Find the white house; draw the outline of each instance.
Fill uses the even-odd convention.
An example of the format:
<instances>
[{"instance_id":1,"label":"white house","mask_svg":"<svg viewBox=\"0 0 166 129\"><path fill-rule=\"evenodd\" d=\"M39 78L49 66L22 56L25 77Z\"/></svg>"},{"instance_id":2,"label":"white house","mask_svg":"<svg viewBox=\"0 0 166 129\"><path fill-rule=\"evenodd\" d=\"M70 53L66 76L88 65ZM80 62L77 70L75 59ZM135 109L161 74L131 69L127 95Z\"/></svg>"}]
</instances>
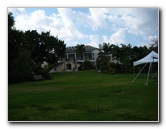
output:
<instances>
[{"instance_id":1,"label":"white house","mask_svg":"<svg viewBox=\"0 0 166 129\"><path fill-rule=\"evenodd\" d=\"M76 46L74 46L66 47L66 49L65 58L62 59L58 61L59 65L55 68L50 71L50 72L63 71L69 71L73 70L77 71L80 66L81 63L85 61L89 61L95 64L95 63L97 59L99 51L100 52L99 48L94 47L89 45L85 45L85 52L82 54L80 54L76 53Z\"/></svg>"},{"instance_id":2,"label":"white house","mask_svg":"<svg viewBox=\"0 0 166 129\"><path fill-rule=\"evenodd\" d=\"M91 46L89 45L85 45L85 51L82 56L82 54L79 54L75 52L76 48L76 46L66 47L66 55L65 53L66 57L62 60L64 61L68 61L79 62L84 62L85 60L87 61L96 62L97 56L98 58L99 49Z\"/></svg>"}]
</instances>

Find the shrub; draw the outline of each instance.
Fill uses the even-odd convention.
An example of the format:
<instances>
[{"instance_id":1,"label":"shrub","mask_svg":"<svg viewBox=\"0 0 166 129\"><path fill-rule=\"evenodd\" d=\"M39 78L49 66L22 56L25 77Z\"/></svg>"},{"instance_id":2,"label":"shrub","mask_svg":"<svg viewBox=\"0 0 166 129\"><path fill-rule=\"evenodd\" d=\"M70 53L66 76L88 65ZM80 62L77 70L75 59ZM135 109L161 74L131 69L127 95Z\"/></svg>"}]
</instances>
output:
<instances>
[{"instance_id":1,"label":"shrub","mask_svg":"<svg viewBox=\"0 0 166 129\"><path fill-rule=\"evenodd\" d=\"M8 66L8 83L16 83L20 82L29 81L33 79L33 73L35 68L35 64L34 63L30 58L30 54L25 50L21 50L18 56L13 59L9 59Z\"/></svg>"},{"instance_id":2,"label":"shrub","mask_svg":"<svg viewBox=\"0 0 166 129\"><path fill-rule=\"evenodd\" d=\"M84 61L78 69L79 70L86 70L95 69L95 67L92 62L88 61Z\"/></svg>"},{"instance_id":3,"label":"shrub","mask_svg":"<svg viewBox=\"0 0 166 129\"><path fill-rule=\"evenodd\" d=\"M25 71L11 71L13 72L9 72L8 77L8 83L16 83L25 81L29 81L33 80L33 74L31 72Z\"/></svg>"},{"instance_id":4,"label":"shrub","mask_svg":"<svg viewBox=\"0 0 166 129\"><path fill-rule=\"evenodd\" d=\"M123 66L121 64L117 63L115 64L114 65L116 74L117 73L122 73L123 71Z\"/></svg>"},{"instance_id":5,"label":"shrub","mask_svg":"<svg viewBox=\"0 0 166 129\"><path fill-rule=\"evenodd\" d=\"M37 70L35 74L40 75L42 75L43 78L47 80L51 79L51 74L47 71L49 70L45 70L41 68L42 69L38 69L38 72Z\"/></svg>"},{"instance_id":6,"label":"shrub","mask_svg":"<svg viewBox=\"0 0 166 129\"><path fill-rule=\"evenodd\" d=\"M106 73L115 73L115 70L114 63L109 63L111 62L107 63L106 68L101 70L101 72Z\"/></svg>"}]
</instances>

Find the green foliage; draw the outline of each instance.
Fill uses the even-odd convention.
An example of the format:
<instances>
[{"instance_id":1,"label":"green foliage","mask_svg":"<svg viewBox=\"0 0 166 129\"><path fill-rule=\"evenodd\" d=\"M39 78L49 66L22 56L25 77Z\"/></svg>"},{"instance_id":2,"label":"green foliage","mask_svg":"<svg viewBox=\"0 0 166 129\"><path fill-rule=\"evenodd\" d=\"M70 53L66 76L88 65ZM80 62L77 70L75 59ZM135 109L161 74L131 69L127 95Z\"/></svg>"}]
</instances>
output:
<instances>
[{"instance_id":1,"label":"green foliage","mask_svg":"<svg viewBox=\"0 0 166 129\"><path fill-rule=\"evenodd\" d=\"M115 73L114 63L110 63L110 61L107 66L107 72L105 73Z\"/></svg>"},{"instance_id":2,"label":"green foliage","mask_svg":"<svg viewBox=\"0 0 166 129\"><path fill-rule=\"evenodd\" d=\"M124 73L123 67L122 64L116 63L117 64L114 63L115 72L118 73Z\"/></svg>"},{"instance_id":3,"label":"green foliage","mask_svg":"<svg viewBox=\"0 0 166 129\"><path fill-rule=\"evenodd\" d=\"M107 70L107 66L109 62L109 58L108 57L104 52L100 52L98 55L98 57L96 61L97 66L97 70L98 69L102 71L106 71Z\"/></svg>"},{"instance_id":4,"label":"green foliage","mask_svg":"<svg viewBox=\"0 0 166 129\"><path fill-rule=\"evenodd\" d=\"M79 43L76 47L75 51L77 51L75 52L81 54L85 52L85 48L84 44L79 45Z\"/></svg>"},{"instance_id":5,"label":"green foliage","mask_svg":"<svg viewBox=\"0 0 166 129\"><path fill-rule=\"evenodd\" d=\"M100 52L98 58L96 62L97 64L97 68L102 71L106 72L110 72L109 71L110 68L112 69L113 68L116 73L129 73L133 72L132 68L133 66L133 62L138 60L142 58L148 54L149 54L152 49L152 48L149 49L145 46L141 47L143 46L138 47L136 46L132 47L131 44L125 45L127 44L121 44L120 46L112 44L107 43L103 43L103 51ZM112 62L116 62L114 64L112 63L112 65L111 68L109 63ZM155 44L157 44L157 41L155 41ZM158 45L154 45L152 46L156 46ZM110 58L111 55L111 60ZM154 49L156 49L155 47Z\"/></svg>"},{"instance_id":6,"label":"green foliage","mask_svg":"<svg viewBox=\"0 0 166 129\"><path fill-rule=\"evenodd\" d=\"M89 61L85 60L78 69L79 70L88 70L95 69L95 67L93 63Z\"/></svg>"},{"instance_id":7,"label":"green foliage","mask_svg":"<svg viewBox=\"0 0 166 129\"><path fill-rule=\"evenodd\" d=\"M113 63L110 63L110 59L108 55L109 54L105 54L107 53L101 51L99 54L99 55L96 62L97 66L97 69L100 70L102 71L100 72L107 73L115 73L115 68L113 67Z\"/></svg>"},{"instance_id":8,"label":"green foliage","mask_svg":"<svg viewBox=\"0 0 166 129\"><path fill-rule=\"evenodd\" d=\"M31 30L29 30L25 32L25 36L28 43L29 43L28 48L31 54L31 57L35 62L37 64L41 63L40 64L44 61L46 61L51 64L57 64L57 61L62 58L63 58L65 54L66 46L64 43L64 41L60 40L56 37L50 35L50 32L43 32L40 34L35 30L29 31Z\"/></svg>"},{"instance_id":9,"label":"green foliage","mask_svg":"<svg viewBox=\"0 0 166 129\"><path fill-rule=\"evenodd\" d=\"M102 69L101 72L104 73L108 73L106 74L111 73L115 73L115 69L113 63L108 62L105 66L105 69Z\"/></svg>"},{"instance_id":10,"label":"green foliage","mask_svg":"<svg viewBox=\"0 0 166 129\"><path fill-rule=\"evenodd\" d=\"M158 39L157 38L153 38L152 41L151 45L149 49L152 51L154 51L158 53L158 45L159 47Z\"/></svg>"},{"instance_id":11,"label":"green foliage","mask_svg":"<svg viewBox=\"0 0 166 129\"><path fill-rule=\"evenodd\" d=\"M79 54L81 54L81 60L84 60L84 56L85 48L84 44L79 45L79 43L75 48L75 52Z\"/></svg>"},{"instance_id":12,"label":"green foliage","mask_svg":"<svg viewBox=\"0 0 166 129\"><path fill-rule=\"evenodd\" d=\"M12 30L12 26L13 27L15 23L13 15L10 11L8 14L8 31Z\"/></svg>"},{"instance_id":13,"label":"green foliage","mask_svg":"<svg viewBox=\"0 0 166 129\"><path fill-rule=\"evenodd\" d=\"M94 68L94 64L93 66L92 62L86 60L85 62L84 60L84 66L85 70L95 69Z\"/></svg>"},{"instance_id":14,"label":"green foliage","mask_svg":"<svg viewBox=\"0 0 166 129\"><path fill-rule=\"evenodd\" d=\"M43 78L47 80L51 79L51 75L48 70L49 69L44 69L40 67L38 67L38 68L35 73L35 74L40 75L42 75Z\"/></svg>"},{"instance_id":15,"label":"green foliage","mask_svg":"<svg viewBox=\"0 0 166 129\"><path fill-rule=\"evenodd\" d=\"M63 58L65 54L65 50L66 46L64 43L64 41L60 40L56 37L50 35L50 32L43 32L40 34L35 30L30 30L23 32L15 29L14 26L14 18L10 12L8 14L8 65L9 63L8 68L9 80L8 78L9 83L13 83L31 80L33 75L37 70L36 67L39 66L45 61L52 65L57 65L57 61L61 58ZM49 79L51 78L48 72L49 71L42 71L42 73L41 74L46 78L44 79Z\"/></svg>"},{"instance_id":16,"label":"green foliage","mask_svg":"<svg viewBox=\"0 0 166 129\"><path fill-rule=\"evenodd\" d=\"M108 43L103 43L103 50L105 54L110 54L111 47L109 43L107 44Z\"/></svg>"},{"instance_id":17,"label":"green foliage","mask_svg":"<svg viewBox=\"0 0 166 129\"><path fill-rule=\"evenodd\" d=\"M29 81L33 79L33 70L35 69L35 65L33 61L30 59L30 55L29 54L25 49L24 51L21 51L18 56L18 57L12 60L9 60L9 64L8 66L9 70L8 81L9 83L13 83L25 81Z\"/></svg>"}]
</instances>

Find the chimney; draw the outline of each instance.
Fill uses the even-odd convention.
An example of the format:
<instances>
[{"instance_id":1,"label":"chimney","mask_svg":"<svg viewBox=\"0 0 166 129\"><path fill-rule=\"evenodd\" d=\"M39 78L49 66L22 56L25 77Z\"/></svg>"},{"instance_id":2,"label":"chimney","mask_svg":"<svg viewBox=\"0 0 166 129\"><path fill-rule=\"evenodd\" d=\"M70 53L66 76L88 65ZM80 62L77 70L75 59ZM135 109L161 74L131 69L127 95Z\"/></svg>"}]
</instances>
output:
<instances>
[{"instance_id":1,"label":"chimney","mask_svg":"<svg viewBox=\"0 0 166 129\"><path fill-rule=\"evenodd\" d=\"M99 45L99 49L102 49L102 45L100 43Z\"/></svg>"}]
</instances>

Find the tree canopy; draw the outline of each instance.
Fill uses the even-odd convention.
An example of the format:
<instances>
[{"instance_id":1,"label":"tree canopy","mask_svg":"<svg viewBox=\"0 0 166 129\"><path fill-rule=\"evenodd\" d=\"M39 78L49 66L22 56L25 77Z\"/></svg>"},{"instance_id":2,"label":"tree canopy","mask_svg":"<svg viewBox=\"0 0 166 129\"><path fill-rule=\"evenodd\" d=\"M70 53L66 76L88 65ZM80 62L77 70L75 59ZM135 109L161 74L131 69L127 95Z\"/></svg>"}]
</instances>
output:
<instances>
[{"instance_id":1,"label":"tree canopy","mask_svg":"<svg viewBox=\"0 0 166 129\"><path fill-rule=\"evenodd\" d=\"M8 78L9 83L11 83L25 81L31 80L36 71L38 66L42 66L40 65L45 61L52 65L56 65L59 59L64 57L66 48L64 41L60 40L56 37L52 36L48 30L48 32L44 32L38 33L37 30L28 30L24 32L16 29L14 26L15 22L12 13L9 12L8 15L8 62L8 66L9 80Z\"/></svg>"},{"instance_id":2,"label":"tree canopy","mask_svg":"<svg viewBox=\"0 0 166 129\"><path fill-rule=\"evenodd\" d=\"M114 69L115 71L113 72L122 72L127 73L127 71L129 71L131 72L133 64L133 62L142 58L151 52L151 50L152 50L156 49L156 45L153 45L149 48L146 47L148 46L139 46L141 47L134 46L133 48L131 44L120 44L120 46L118 45L107 43L103 43L102 50L99 54L98 58L96 64L97 62L97 68L101 70L102 71L107 72L111 72L108 70L110 70ZM113 68L108 68L111 67Z\"/></svg>"}]
</instances>

